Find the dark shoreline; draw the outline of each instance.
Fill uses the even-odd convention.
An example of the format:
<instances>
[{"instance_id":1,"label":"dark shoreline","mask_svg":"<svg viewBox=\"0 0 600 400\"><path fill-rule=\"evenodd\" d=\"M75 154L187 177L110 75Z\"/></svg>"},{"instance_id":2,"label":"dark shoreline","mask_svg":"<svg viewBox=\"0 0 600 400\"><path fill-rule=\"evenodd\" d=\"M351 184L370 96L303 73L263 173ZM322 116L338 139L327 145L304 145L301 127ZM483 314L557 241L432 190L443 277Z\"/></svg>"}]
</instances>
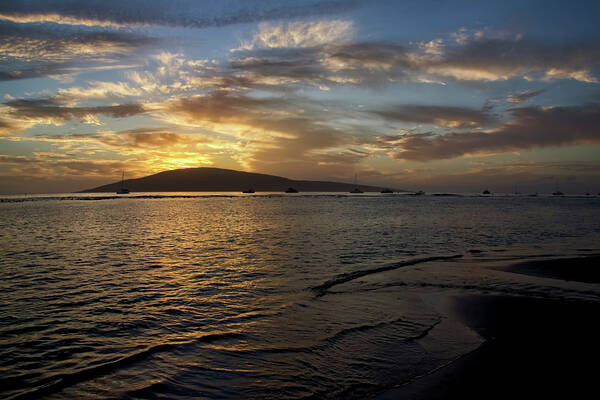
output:
<instances>
[{"instance_id":1,"label":"dark shoreline","mask_svg":"<svg viewBox=\"0 0 600 400\"><path fill-rule=\"evenodd\" d=\"M600 314L600 304L591 302L533 298L502 295L454 295L449 300L449 315L478 333L485 341L479 348L424 376L380 395L377 399L439 399L584 398L597 391L597 361L600 355L600 325L596 323L596 316ZM522 274L589 282L594 282L599 273L591 266L597 264L598 256L549 260L516 263L501 270Z\"/></svg>"},{"instance_id":2,"label":"dark shoreline","mask_svg":"<svg viewBox=\"0 0 600 400\"><path fill-rule=\"evenodd\" d=\"M560 279L568 281L574 281L590 283L600 283L600 268L596 267L600 264L600 255L594 254L589 256L569 258L563 258L547 260L537 260L521 262L510 265L500 270L527 275Z\"/></svg>"},{"instance_id":3,"label":"dark shoreline","mask_svg":"<svg viewBox=\"0 0 600 400\"><path fill-rule=\"evenodd\" d=\"M600 310L599 304L501 296L472 295L453 298L456 312L460 319L487 340L476 350L435 371L404 386L392 390L381 395L379 399L504 399L513 397L520 398L584 398L586 393L594 393L597 389L597 375L595 366L600 352L598 341L600 337L600 327L594 321Z\"/></svg>"}]
</instances>

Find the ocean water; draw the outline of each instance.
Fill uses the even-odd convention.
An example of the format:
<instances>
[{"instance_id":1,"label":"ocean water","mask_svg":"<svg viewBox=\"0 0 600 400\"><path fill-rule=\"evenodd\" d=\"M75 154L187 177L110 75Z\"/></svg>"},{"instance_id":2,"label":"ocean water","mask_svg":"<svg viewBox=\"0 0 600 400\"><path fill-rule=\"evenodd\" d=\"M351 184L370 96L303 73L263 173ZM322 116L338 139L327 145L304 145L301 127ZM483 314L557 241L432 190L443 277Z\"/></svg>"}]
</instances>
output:
<instances>
[{"instance_id":1,"label":"ocean water","mask_svg":"<svg viewBox=\"0 0 600 400\"><path fill-rule=\"evenodd\" d=\"M368 398L421 376L476 348L483 339L443 313L444 297L457 293L493 293L600 301L598 285L519 275L498 270L497 265L523 259L588 255L600 252L600 197L451 197L388 195L203 195L186 193L120 196L74 195L19 197L4 197L0 205L0 398L9 398L323 398Z\"/></svg>"}]
</instances>

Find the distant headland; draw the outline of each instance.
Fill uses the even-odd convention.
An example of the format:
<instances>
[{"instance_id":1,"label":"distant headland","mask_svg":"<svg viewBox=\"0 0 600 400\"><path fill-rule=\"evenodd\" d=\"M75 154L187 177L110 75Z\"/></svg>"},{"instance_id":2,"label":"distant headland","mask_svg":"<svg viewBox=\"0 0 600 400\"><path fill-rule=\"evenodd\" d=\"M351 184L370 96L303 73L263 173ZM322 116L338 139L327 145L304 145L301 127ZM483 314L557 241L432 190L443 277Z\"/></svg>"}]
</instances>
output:
<instances>
[{"instance_id":1,"label":"distant headland","mask_svg":"<svg viewBox=\"0 0 600 400\"><path fill-rule=\"evenodd\" d=\"M257 192L283 192L290 187L300 192L348 192L358 187L362 192L381 192L381 187L338 182L320 181L294 180L282 177L264 174L244 172L233 170L207 167L205 168L189 168L166 171L140 178L114 182L109 184L81 191L80 193L109 192L116 192L123 186L132 192L239 192L251 189ZM397 189L393 191L402 191Z\"/></svg>"}]
</instances>

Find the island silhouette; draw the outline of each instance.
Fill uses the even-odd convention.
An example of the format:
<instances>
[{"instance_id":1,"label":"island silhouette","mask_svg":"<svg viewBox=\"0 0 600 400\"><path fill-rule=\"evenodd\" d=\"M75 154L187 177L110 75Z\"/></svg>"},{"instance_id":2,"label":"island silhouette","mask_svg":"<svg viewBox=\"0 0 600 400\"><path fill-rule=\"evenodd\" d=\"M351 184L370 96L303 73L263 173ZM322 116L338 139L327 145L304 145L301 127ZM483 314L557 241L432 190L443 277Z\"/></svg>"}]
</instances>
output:
<instances>
[{"instance_id":1,"label":"island silhouette","mask_svg":"<svg viewBox=\"0 0 600 400\"><path fill-rule=\"evenodd\" d=\"M108 192L116 192L123 186L132 192L242 192L251 188L257 192L283 192L290 188L302 192L349 192L357 187L364 192L381 192L381 186L357 185L350 183L323 181L294 180L278 176L217 168L202 167L179 169L166 171L140 178L114 182L101 186L84 190L79 193ZM404 191L396 189L391 189L395 191Z\"/></svg>"}]
</instances>

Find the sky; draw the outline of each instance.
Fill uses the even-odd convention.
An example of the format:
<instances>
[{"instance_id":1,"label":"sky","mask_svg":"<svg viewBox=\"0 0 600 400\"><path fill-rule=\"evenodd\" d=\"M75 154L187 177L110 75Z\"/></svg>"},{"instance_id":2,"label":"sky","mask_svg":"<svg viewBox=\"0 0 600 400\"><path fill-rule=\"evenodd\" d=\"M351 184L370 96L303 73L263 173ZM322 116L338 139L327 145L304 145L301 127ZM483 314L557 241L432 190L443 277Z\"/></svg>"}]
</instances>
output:
<instances>
[{"instance_id":1,"label":"sky","mask_svg":"<svg viewBox=\"0 0 600 400\"><path fill-rule=\"evenodd\" d=\"M206 166L272 174L290 178L352 182L356 173L359 183L411 190L477 192L487 189L497 192L600 192L600 8L600 1L537 1L247 0L120 0L3 0L0 4L0 193L47 193L76 191L120 180L122 170L130 179L172 169Z\"/></svg>"}]
</instances>

